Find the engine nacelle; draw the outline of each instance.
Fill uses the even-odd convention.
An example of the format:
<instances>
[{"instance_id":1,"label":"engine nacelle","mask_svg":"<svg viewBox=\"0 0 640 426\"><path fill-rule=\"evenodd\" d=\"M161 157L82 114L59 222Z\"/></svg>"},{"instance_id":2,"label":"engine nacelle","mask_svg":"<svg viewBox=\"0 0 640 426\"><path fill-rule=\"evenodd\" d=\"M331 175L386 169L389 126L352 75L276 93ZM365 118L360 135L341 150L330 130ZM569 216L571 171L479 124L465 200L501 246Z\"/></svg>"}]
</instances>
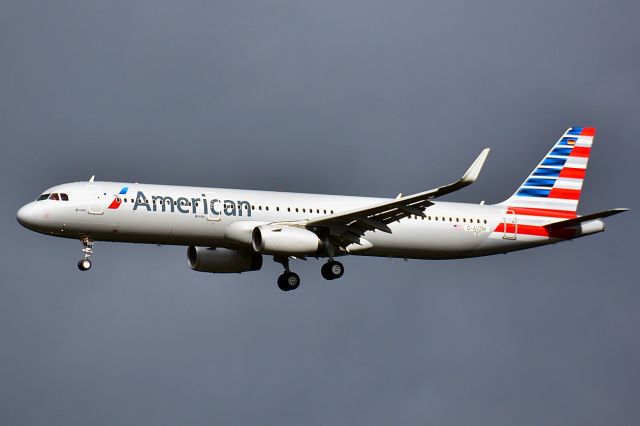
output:
<instances>
[{"instance_id":1,"label":"engine nacelle","mask_svg":"<svg viewBox=\"0 0 640 426\"><path fill-rule=\"evenodd\" d=\"M252 244L252 230L258 226L265 225L267 222L249 221L236 221L225 228L225 241L231 244L237 245L237 246L250 248Z\"/></svg>"},{"instance_id":2,"label":"engine nacelle","mask_svg":"<svg viewBox=\"0 0 640 426\"><path fill-rule=\"evenodd\" d=\"M255 227L252 233L252 246L255 251L259 253L291 255L309 255L316 254L321 247L322 243L318 236L314 233L306 229L289 226L267 225Z\"/></svg>"},{"instance_id":3,"label":"engine nacelle","mask_svg":"<svg viewBox=\"0 0 640 426\"><path fill-rule=\"evenodd\" d=\"M189 246L187 252L188 264L191 269L202 272L217 273L238 273L259 270L262 266L262 255L257 253L243 252L221 248L213 248Z\"/></svg>"}]
</instances>

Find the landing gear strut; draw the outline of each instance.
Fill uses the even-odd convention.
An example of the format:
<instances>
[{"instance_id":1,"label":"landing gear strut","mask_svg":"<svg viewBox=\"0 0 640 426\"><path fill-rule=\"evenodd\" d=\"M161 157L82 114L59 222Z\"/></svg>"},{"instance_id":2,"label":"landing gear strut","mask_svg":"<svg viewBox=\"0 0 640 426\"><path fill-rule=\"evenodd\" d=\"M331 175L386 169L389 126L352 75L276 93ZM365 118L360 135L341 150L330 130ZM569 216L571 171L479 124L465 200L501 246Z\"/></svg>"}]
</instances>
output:
<instances>
[{"instance_id":1,"label":"landing gear strut","mask_svg":"<svg viewBox=\"0 0 640 426\"><path fill-rule=\"evenodd\" d=\"M82 252L84 253L84 257L78 263L78 267L80 271L86 271L90 269L92 265L89 259L93 252L93 247L94 241L87 237L86 237L81 240L83 245Z\"/></svg>"},{"instance_id":2,"label":"landing gear strut","mask_svg":"<svg viewBox=\"0 0 640 426\"><path fill-rule=\"evenodd\" d=\"M274 256L274 261L282 264L285 270L285 272L278 277L277 283L279 289L283 291L287 291L294 290L298 288L300 284L300 279L299 275L295 273L290 271L289 266L289 258L287 257L280 258Z\"/></svg>"},{"instance_id":3,"label":"landing gear strut","mask_svg":"<svg viewBox=\"0 0 640 426\"><path fill-rule=\"evenodd\" d=\"M337 279L342 277L344 273L344 267L342 263L334 260L335 253L333 243L327 238L326 242L329 258L328 262L324 264L321 268L321 275L327 280L332 280Z\"/></svg>"},{"instance_id":4,"label":"landing gear strut","mask_svg":"<svg viewBox=\"0 0 640 426\"><path fill-rule=\"evenodd\" d=\"M332 280L337 279L343 276L344 272L344 267L342 263L334 260L330 260L330 261L324 264L321 268L321 273L323 277L328 280Z\"/></svg>"}]
</instances>

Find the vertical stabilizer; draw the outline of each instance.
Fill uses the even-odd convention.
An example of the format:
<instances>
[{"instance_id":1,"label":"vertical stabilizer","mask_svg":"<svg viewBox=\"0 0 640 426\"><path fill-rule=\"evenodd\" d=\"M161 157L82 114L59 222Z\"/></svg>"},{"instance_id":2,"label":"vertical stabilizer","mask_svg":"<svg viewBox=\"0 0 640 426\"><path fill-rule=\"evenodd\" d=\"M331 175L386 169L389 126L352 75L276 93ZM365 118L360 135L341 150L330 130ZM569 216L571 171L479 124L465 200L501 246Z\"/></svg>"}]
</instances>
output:
<instances>
[{"instance_id":1,"label":"vertical stabilizer","mask_svg":"<svg viewBox=\"0 0 640 426\"><path fill-rule=\"evenodd\" d=\"M592 144L595 134L595 128L589 127L573 127L568 129L518 189L510 198L499 204L525 214L556 217L575 217L585 175Z\"/></svg>"}]
</instances>

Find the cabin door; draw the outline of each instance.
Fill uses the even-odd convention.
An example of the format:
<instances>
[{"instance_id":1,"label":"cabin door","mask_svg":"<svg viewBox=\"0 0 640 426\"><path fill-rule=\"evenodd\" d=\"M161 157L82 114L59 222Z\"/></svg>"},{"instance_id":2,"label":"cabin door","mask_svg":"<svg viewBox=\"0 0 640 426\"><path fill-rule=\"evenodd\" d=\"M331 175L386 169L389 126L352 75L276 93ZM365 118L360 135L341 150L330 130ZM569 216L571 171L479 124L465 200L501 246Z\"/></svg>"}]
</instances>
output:
<instances>
[{"instance_id":1,"label":"cabin door","mask_svg":"<svg viewBox=\"0 0 640 426\"><path fill-rule=\"evenodd\" d=\"M504 222L503 239L514 240L517 238L517 230L518 226L517 221L517 217L513 210L508 210L504 212L503 220Z\"/></svg>"},{"instance_id":2,"label":"cabin door","mask_svg":"<svg viewBox=\"0 0 640 426\"><path fill-rule=\"evenodd\" d=\"M103 215L103 204L106 198L101 191L101 187L91 186L89 188L91 192L91 200L90 198L88 213L94 215Z\"/></svg>"}]
</instances>

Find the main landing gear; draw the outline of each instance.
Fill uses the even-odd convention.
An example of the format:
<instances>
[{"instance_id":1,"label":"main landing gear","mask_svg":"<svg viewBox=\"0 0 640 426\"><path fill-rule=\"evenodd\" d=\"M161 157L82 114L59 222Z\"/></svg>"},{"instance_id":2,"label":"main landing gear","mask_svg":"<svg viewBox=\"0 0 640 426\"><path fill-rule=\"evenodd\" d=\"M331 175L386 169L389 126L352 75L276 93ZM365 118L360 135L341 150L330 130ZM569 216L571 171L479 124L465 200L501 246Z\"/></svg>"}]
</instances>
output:
<instances>
[{"instance_id":1,"label":"main landing gear","mask_svg":"<svg viewBox=\"0 0 640 426\"><path fill-rule=\"evenodd\" d=\"M333 245L330 242L327 244L328 248L329 260L321 268L321 275L327 280L332 280L337 279L342 277L344 273L344 267L342 263L334 260L334 256L335 254Z\"/></svg>"},{"instance_id":2,"label":"main landing gear","mask_svg":"<svg viewBox=\"0 0 640 426\"><path fill-rule=\"evenodd\" d=\"M94 241L87 237L86 237L81 240L83 245L82 252L84 253L84 257L78 263L78 267L80 271L88 271L92 265L89 259L93 252L93 247Z\"/></svg>"},{"instance_id":3,"label":"main landing gear","mask_svg":"<svg viewBox=\"0 0 640 426\"><path fill-rule=\"evenodd\" d=\"M327 280L332 280L337 279L343 276L344 272L344 267L342 263L334 260L330 260L330 261L324 264L321 268L321 273L323 277Z\"/></svg>"},{"instance_id":4,"label":"main landing gear","mask_svg":"<svg viewBox=\"0 0 640 426\"><path fill-rule=\"evenodd\" d=\"M300 279L299 275L293 272L288 271L279 276L277 281L279 289L283 291L288 291L293 290L298 288L300 284Z\"/></svg>"},{"instance_id":5,"label":"main landing gear","mask_svg":"<svg viewBox=\"0 0 640 426\"><path fill-rule=\"evenodd\" d=\"M291 271L289 267L289 257L282 257L274 256L274 261L282 264L285 270L285 272L278 277L277 283L280 290L285 291L296 290L299 286L301 281L299 275ZM324 278L328 280L334 280L342 277L344 273L344 267L342 263L334 260L330 260L322 266L321 273Z\"/></svg>"},{"instance_id":6,"label":"main landing gear","mask_svg":"<svg viewBox=\"0 0 640 426\"><path fill-rule=\"evenodd\" d=\"M298 288L300 284L300 279L299 275L295 273L290 271L289 264L289 258L287 257L279 258L281 257L274 257L274 261L282 264L285 270L285 272L278 277L277 283L279 289L283 291L287 291L294 290Z\"/></svg>"}]
</instances>

